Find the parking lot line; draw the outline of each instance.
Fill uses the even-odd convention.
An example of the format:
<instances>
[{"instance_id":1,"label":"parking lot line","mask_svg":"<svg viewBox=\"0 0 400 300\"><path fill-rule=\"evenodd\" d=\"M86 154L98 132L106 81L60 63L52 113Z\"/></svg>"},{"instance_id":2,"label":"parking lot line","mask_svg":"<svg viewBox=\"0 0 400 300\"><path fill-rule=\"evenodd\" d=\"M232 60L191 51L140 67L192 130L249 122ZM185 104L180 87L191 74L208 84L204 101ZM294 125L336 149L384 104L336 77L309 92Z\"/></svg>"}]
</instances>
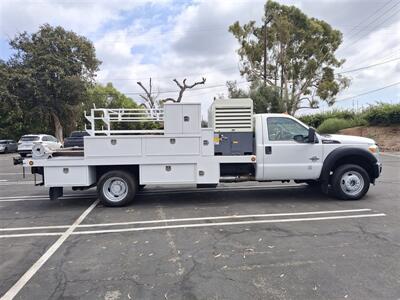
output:
<instances>
[{"instance_id":1,"label":"parking lot line","mask_svg":"<svg viewBox=\"0 0 400 300\"><path fill-rule=\"evenodd\" d=\"M202 221L215 220L232 219L255 218L269 217L292 216L311 215L344 213L361 212L372 211L368 208L363 208L361 209L338 210L326 211L318 211L296 212L284 213L262 214L233 215L223 216L198 217L194 218L165 219L154 220L136 221L125 222L109 223L87 224L81 224L77 226L77 228L100 227L114 226L133 225L143 224L164 223L184 222L191 221ZM60 229L67 228L71 225L55 225L53 226L24 227L4 228L0 228L0 231L24 231L31 230L54 229Z\"/></svg>"},{"instance_id":2,"label":"parking lot line","mask_svg":"<svg viewBox=\"0 0 400 300\"><path fill-rule=\"evenodd\" d=\"M159 226L147 227L129 228L117 229L103 230L81 231L73 232L72 235L79 235L109 233L116 233L136 231L146 231L150 230L171 229L186 228L207 227L223 226L238 225L249 225L254 224L275 223L296 222L311 221L328 220L365 218L372 217L387 216L383 213L378 213L376 214L366 214L356 215L336 216L322 217L300 218L294 218L292 219L288 218L282 219L260 220L229 222L206 223L190 224L171 225Z\"/></svg>"},{"instance_id":3,"label":"parking lot line","mask_svg":"<svg viewBox=\"0 0 400 300\"><path fill-rule=\"evenodd\" d=\"M4 300L9 300L13 299L26 284L37 272L46 262L57 250L73 232L76 228L86 217L96 206L100 202L97 200L91 204L76 220L58 239L30 268L5 294L1 299Z\"/></svg>"},{"instance_id":4,"label":"parking lot line","mask_svg":"<svg viewBox=\"0 0 400 300\"><path fill-rule=\"evenodd\" d=\"M161 230L169 229L209 227L222 226L245 225L273 223L301 222L312 221L330 220L349 219L376 217L386 216L386 213L378 213L374 214L346 215L320 217L298 218L268 219L270 220L254 220L244 221L226 222L204 223L169 225L157 226L114 229L95 230L81 231L75 231L69 234L74 235L101 234L110 233L114 233L131 232L138 231ZM38 236L60 235L64 233L43 233L37 233L15 234L10 234L0 235L0 238L31 237ZM79 227L76 225L75 229Z\"/></svg>"}]
</instances>

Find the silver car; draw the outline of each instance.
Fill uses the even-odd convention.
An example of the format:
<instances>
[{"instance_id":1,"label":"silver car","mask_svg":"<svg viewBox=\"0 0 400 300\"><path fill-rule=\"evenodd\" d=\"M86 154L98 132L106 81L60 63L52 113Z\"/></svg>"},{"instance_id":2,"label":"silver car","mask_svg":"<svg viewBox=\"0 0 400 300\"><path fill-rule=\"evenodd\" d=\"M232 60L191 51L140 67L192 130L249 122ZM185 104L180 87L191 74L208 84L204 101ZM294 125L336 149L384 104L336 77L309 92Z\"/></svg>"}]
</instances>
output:
<instances>
[{"instance_id":1,"label":"silver car","mask_svg":"<svg viewBox=\"0 0 400 300\"><path fill-rule=\"evenodd\" d=\"M27 156L27 155L32 153L32 148L36 143L43 144L43 145L51 150L55 150L61 148L62 144L53 136L44 134L28 134L30 135L26 135L22 136L18 143L18 153L23 157Z\"/></svg>"},{"instance_id":2,"label":"silver car","mask_svg":"<svg viewBox=\"0 0 400 300\"><path fill-rule=\"evenodd\" d=\"M0 153L5 153L16 152L18 147L17 143L15 141L11 140L0 140Z\"/></svg>"}]
</instances>

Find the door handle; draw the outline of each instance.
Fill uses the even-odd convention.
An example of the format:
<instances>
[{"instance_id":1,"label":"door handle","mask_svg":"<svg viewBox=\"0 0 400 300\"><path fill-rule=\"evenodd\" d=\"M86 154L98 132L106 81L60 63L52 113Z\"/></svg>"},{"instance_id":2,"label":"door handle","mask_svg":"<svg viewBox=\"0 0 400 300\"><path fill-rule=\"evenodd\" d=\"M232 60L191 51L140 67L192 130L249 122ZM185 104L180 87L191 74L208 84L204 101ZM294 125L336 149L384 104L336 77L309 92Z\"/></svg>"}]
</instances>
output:
<instances>
[{"instance_id":1,"label":"door handle","mask_svg":"<svg viewBox=\"0 0 400 300\"><path fill-rule=\"evenodd\" d=\"M268 155L272 154L272 150L271 146L265 146L265 154Z\"/></svg>"}]
</instances>

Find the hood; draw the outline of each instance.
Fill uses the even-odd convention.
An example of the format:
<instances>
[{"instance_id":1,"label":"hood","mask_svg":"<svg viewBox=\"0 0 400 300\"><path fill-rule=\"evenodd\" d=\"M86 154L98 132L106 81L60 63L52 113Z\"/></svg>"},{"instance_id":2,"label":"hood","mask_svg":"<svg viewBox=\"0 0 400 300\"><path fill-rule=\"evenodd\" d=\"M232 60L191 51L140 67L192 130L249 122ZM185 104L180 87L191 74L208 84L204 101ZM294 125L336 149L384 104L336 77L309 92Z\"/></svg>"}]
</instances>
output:
<instances>
[{"instance_id":1,"label":"hood","mask_svg":"<svg viewBox=\"0 0 400 300\"><path fill-rule=\"evenodd\" d=\"M363 137L347 135L330 134L328 135L321 135L322 140L326 143L333 142L339 142L342 144L369 144L371 145L376 143L373 139Z\"/></svg>"}]
</instances>

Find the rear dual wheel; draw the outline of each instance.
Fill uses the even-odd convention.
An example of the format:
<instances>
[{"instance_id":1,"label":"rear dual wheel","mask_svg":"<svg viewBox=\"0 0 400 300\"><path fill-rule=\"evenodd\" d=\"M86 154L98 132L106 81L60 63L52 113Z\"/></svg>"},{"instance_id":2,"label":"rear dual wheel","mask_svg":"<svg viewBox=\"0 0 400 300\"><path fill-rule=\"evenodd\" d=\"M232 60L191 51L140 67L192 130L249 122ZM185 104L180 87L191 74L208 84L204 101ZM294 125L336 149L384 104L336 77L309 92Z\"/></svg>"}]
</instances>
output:
<instances>
[{"instance_id":1,"label":"rear dual wheel","mask_svg":"<svg viewBox=\"0 0 400 300\"><path fill-rule=\"evenodd\" d=\"M121 170L113 170L109 171L102 175L97 185L97 190L98 196L101 202L106 206L116 207L121 206L127 205L133 201L135 196L138 189L138 182L135 176L128 172Z\"/></svg>"}]
</instances>

